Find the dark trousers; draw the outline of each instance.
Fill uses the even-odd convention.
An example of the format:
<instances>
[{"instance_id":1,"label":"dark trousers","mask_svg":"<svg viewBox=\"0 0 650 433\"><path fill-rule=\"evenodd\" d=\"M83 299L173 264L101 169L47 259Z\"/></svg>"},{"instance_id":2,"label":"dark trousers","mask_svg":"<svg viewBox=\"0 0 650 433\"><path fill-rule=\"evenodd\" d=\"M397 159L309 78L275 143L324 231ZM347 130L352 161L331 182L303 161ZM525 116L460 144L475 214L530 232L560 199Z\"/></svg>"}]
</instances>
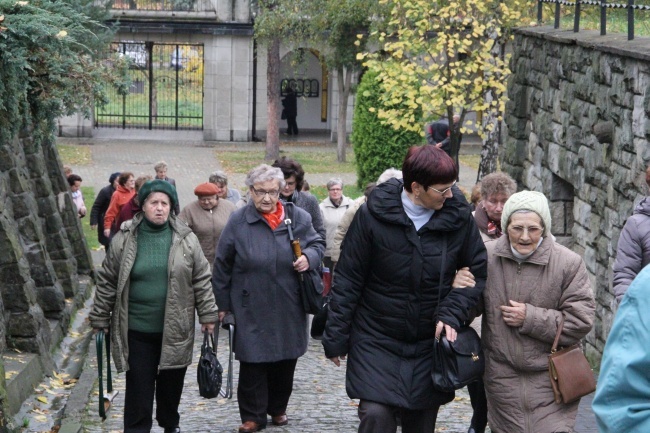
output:
<instances>
[{"instance_id":1,"label":"dark trousers","mask_svg":"<svg viewBox=\"0 0 650 433\"><path fill-rule=\"evenodd\" d=\"M237 393L240 413L242 422L253 421L263 426L267 424L267 415L276 416L286 413L288 402L292 392L294 375L297 359L292 359L269 363L252 363L240 362L239 380Z\"/></svg>"},{"instance_id":2,"label":"dark trousers","mask_svg":"<svg viewBox=\"0 0 650 433\"><path fill-rule=\"evenodd\" d=\"M288 116L286 120L287 120L287 134L291 135L295 134L296 136L298 133L298 128L296 120L296 116Z\"/></svg>"},{"instance_id":3,"label":"dark trousers","mask_svg":"<svg viewBox=\"0 0 650 433\"><path fill-rule=\"evenodd\" d=\"M183 368L158 371L162 345L162 333L145 333L129 330L128 335L129 358L128 356L129 370L126 374L126 386L124 416L124 433L150 433L152 426L154 395L156 402L156 419L162 428L173 428L179 425L180 416L178 410L187 368Z\"/></svg>"},{"instance_id":4,"label":"dark trousers","mask_svg":"<svg viewBox=\"0 0 650 433\"><path fill-rule=\"evenodd\" d=\"M358 433L396 433L397 429L397 417L401 418L402 433L431 433L435 431L435 425L439 406L425 410L409 410L365 400L361 400L358 409L358 414L360 421Z\"/></svg>"},{"instance_id":5,"label":"dark trousers","mask_svg":"<svg viewBox=\"0 0 650 433\"><path fill-rule=\"evenodd\" d=\"M473 413L471 424L475 429L478 432L484 431L487 425L487 415L488 411L487 402L483 380L479 379L478 381L469 384L467 387L470 397Z\"/></svg>"}]
</instances>

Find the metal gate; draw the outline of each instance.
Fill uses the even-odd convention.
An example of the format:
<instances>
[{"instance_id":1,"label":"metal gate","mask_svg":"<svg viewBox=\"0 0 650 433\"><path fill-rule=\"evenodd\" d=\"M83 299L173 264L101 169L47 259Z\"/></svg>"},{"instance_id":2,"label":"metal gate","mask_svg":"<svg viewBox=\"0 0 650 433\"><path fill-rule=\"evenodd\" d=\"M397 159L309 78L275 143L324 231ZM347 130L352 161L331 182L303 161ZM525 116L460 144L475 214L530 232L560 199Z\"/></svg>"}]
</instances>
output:
<instances>
[{"instance_id":1,"label":"metal gate","mask_svg":"<svg viewBox=\"0 0 650 433\"><path fill-rule=\"evenodd\" d=\"M203 130L203 68L204 64L203 45L175 44L159 44L151 42L121 42L111 44L111 48L129 61L129 72L131 79L131 86L127 95L123 96L117 93L116 89L109 89L108 94L109 103L102 107L95 107L95 127L106 127L189 130Z\"/></svg>"}]
</instances>

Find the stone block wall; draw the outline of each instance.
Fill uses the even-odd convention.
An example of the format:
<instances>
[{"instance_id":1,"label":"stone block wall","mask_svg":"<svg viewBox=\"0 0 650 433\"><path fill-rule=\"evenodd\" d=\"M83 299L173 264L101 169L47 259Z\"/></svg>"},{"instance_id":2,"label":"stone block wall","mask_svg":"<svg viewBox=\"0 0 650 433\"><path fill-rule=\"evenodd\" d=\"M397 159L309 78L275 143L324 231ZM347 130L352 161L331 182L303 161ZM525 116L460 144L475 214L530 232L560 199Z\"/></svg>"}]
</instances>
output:
<instances>
[{"instance_id":1,"label":"stone block wall","mask_svg":"<svg viewBox=\"0 0 650 433\"><path fill-rule=\"evenodd\" d=\"M583 256L591 278L597 303L596 324L586 340L587 356L595 363L600 360L617 306L612 290L612 268L621 229L636 204L648 193L644 175L645 166L650 159L650 38L627 41L625 35L600 36L597 32L585 31L576 33L544 27L518 29L515 37L511 62L513 74L508 84L509 101L505 118L508 128L508 135L501 156L501 167L517 180L521 188L543 192L550 200L553 217L553 232L561 241Z\"/></svg>"},{"instance_id":2,"label":"stone block wall","mask_svg":"<svg viewBox=\"0 0 650 433\"><path fill-rule=\"evenodd\" d=\"M31 132L26 132L8 142L0 142L0 310L4 313L0 318L0 352L9 348L40 354L43 366L49 366L52 342L51 330L48 319L57 319L60 327L67 329L73 308L67 308L67 304L81 305L86 295L80 288L78 278L80 274L92 275L92 262L62 169L54 141L49 138L34 139Z\"/></svg>"}]
</instances>

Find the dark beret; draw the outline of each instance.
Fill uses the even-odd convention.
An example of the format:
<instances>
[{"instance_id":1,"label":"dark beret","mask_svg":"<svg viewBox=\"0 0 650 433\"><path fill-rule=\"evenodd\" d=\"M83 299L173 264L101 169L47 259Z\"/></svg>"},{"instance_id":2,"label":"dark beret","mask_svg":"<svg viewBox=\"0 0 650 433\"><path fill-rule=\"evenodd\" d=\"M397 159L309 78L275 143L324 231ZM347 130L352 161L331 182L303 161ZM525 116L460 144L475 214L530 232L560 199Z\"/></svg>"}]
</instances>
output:
<instances>
[{"instance_id":1,"label":"dark beret","mask_svg":"<svg viewBox=\"0 0 650 433\"><path fill-rule=\"evenodd\" d=\"M138 193L138 200L141 206L143 205L147 197L153 192L161 192L169 195L171 208L174 208L178 202L178 198L177 194L176 189L173 185L166 181L158 179L148 181L142 185Z\"/></svg>"}]
</instances>

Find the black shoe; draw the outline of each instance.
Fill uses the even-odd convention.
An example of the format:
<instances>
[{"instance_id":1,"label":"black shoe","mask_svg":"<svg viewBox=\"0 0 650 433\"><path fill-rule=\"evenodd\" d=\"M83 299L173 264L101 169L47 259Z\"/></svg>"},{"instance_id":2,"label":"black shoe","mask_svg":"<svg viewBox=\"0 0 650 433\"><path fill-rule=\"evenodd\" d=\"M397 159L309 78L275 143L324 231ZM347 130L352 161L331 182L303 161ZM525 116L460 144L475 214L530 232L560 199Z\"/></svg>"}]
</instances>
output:
<instances>
[{"instance_id":1,"label":"black shoe","mask_svg":"<svg viewBox=\"0 0 650 433\"><path fill-rule=\"evenodd\" d=\"M470 426L468 433L485 433L485 428L481 429L478 429L473 426Z\"/></svg>"},{"instance_id":2,"label":"black shoe","mask_svg":"<svg viewBox=\"0 0 650 433\"><path fill-rule=\"evenodd\" d=\"M176 427L170 428L166 428L164 429L164 433L180 433L181 431L179 427L177 425Z\"/></svg>"}]
</instances>

